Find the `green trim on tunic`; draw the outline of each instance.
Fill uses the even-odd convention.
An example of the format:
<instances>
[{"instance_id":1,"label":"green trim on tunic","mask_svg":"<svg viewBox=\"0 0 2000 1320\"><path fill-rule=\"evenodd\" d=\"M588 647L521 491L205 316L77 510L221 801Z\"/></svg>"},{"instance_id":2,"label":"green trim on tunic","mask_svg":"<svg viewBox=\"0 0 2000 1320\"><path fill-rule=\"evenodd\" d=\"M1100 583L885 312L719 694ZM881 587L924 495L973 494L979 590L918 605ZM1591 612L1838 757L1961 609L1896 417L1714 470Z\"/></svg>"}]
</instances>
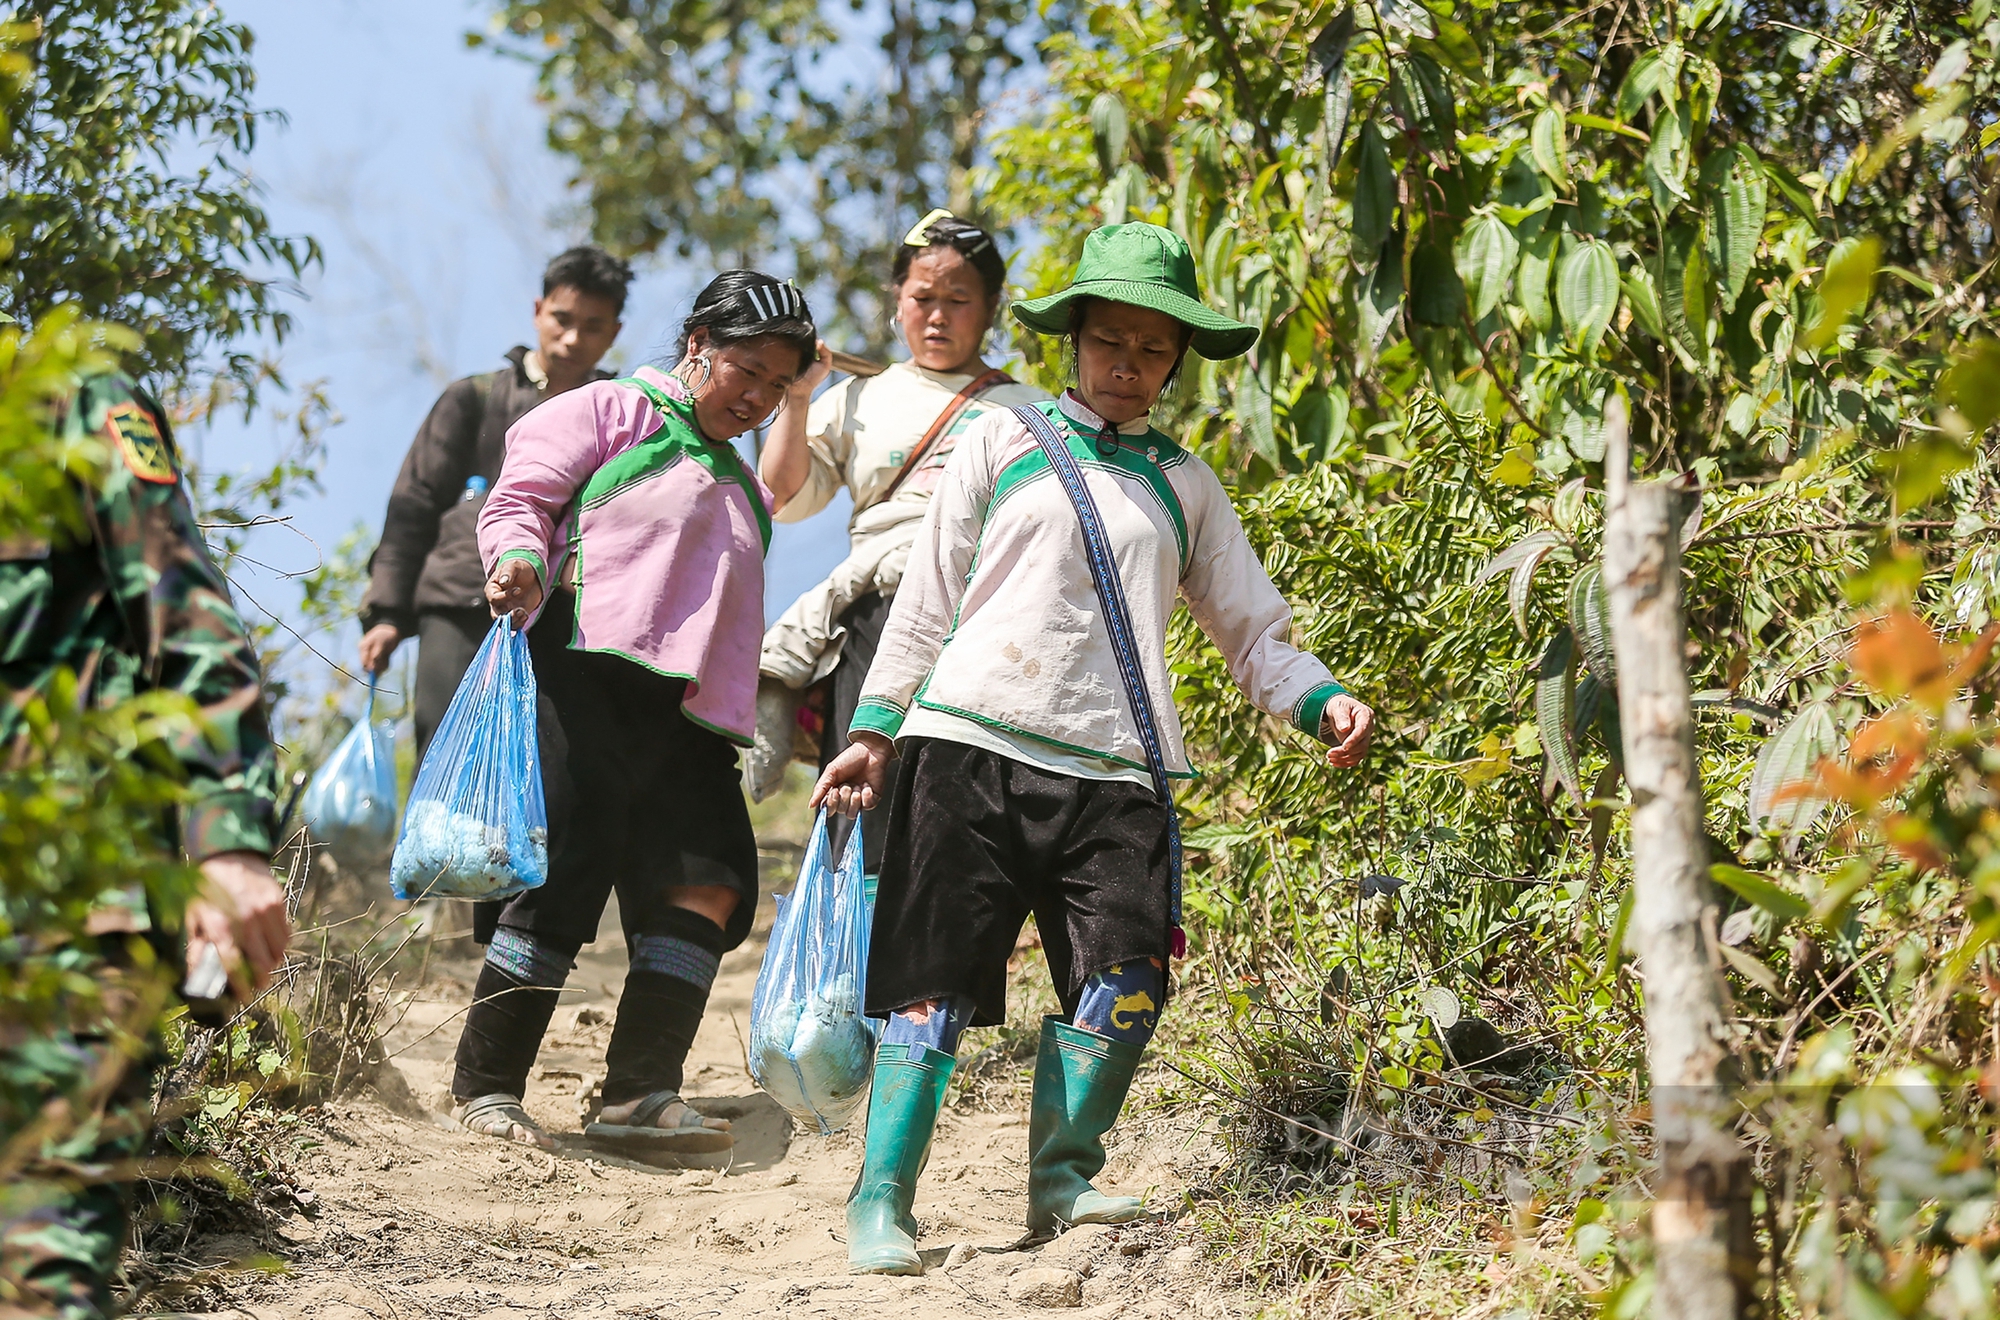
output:
<instances>
[{"instance_id":1,"label":"green trim on tunic","mask_svg":"<svg viewBox=\"0 0 2000 1320\"><path fill-rule=\"evenodd\" d=\"M855 731L866 730L880 734L893 740L897 737L906 715L905 711L880 698L864 697L858 703L849 727L850 736Z\"/></svg>"},{"instance_id":2,"label":"green trim on tunic","mask_svg":"<svg viewBox=\"0 0 2000 1320\"><path fill-rule=\"evenodd\" d=\"M1319 740L1325 710L1333 698L1346 694L1346 689L1336 681L1316 686L1310 690L1296 703L1292 713L1292 724L1302 732Z\"/></svg>"},{"instance_id":3,"label":"green trim on tunic","mask_svg":"<svg viewBox=\"0 0 2000 1320\"><path fill-rule=\"evenodd\" d=\"M588 478L577 498L578 511L592 507L638 481L667 470L686 455L701 463L717 483L732 481L742 488L758 523L763 549L768 552L773 532L771 516L741 458L731 445L708 441L700 434L691 403L683 403L642 378L628 377L614 383L639 389L662 415L662 425L636 445L609 460Z\"/></svg>"},{"instance_id":4,"label":"green trim on tunic","mask_svg":"<svg viewBox=\"0 0 2000 1320\"><path fill-rule=\"evenodd\" d=\"M1189 537L1183 508L1163 470L1187 460L1186 452L1156 428L1139 437L1121 436L1119 446L1108 459L1099 453L1093 435L1085 431L1052 401L1035 406L1060 424L1067 444L1080 466L1139 478L1151 490L1175 528L1181 574L1188 569ZM1053 471L1038 445L1006 466L997 479L982 522L989 522L997 506L1018 487ZM1146 451L1159 455L1150 458Z\"/></svg>"},{"instance_id":5,"label":"green trim on tunic","mask_svg":"<svg viewBox=\"0 0 2000 1320\"><path fill-rule=\"evenodd\" d=\"M496 572L500 566L512 560L526 560L536 574L537 581L546 588L548 575L546 564L541 554L529 548L518 548L505 551L496 559L494 567Z\"/></svg>"}]
</instances>

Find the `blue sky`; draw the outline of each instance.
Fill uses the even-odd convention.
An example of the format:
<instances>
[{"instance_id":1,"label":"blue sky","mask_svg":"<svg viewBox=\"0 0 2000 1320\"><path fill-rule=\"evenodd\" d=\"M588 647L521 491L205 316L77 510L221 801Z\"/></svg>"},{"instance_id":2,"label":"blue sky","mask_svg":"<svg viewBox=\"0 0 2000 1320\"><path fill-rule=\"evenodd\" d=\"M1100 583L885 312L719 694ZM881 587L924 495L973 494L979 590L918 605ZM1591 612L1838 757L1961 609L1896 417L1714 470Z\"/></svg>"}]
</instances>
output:
<instances>
[{"instance_id":1,"label":"blue sky","mask_svg":"<svg viewBox=\"0 0 2000 1320\"><path fill-rule=\"evenodd\" d=\"M264 532L238 577L245 593L278 611L296 595L286 575L308 570L359 522L375 529L409 440L442 386L457 376L493 369L506 349L531 334L530 307L545 259L584 234L562 161L546 150L529 67L464 45L463 33L486 24L487 6L458 0L311 0L226 0L225 12L254 29L259 104L285 113L289 123L268 125L251 160L277 228L318 237L326 257L291 304L296 330L277 353L292 382L323 381L343 420L329 433L322 494L293 508L293 529ZM662 357L706 273L666 263L643 265L609 366L617 370ZM845 553L845 496L818 519L776 532L768 567L767 613L773 616ZM282 442L284 423L265 416L245 424L232 416L182 438L207 470L267 467ZM350 625L339 637L314 639L321 650L349 664L356 633Z\"/></svg>"}]
</instances>

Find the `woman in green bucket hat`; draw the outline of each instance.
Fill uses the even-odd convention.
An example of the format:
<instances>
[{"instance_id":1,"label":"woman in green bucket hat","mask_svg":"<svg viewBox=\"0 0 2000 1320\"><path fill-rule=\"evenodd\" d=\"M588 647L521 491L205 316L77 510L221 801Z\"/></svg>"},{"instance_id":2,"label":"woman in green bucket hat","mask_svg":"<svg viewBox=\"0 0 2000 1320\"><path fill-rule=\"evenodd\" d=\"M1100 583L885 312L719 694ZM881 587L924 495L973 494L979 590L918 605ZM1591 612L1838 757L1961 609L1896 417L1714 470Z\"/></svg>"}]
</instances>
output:
<instances>
[{"instance_id":1,"label":"woman in green bucket hat","mask_svg":"<svg viewBox=\"0 0 2000 1320\"><path fill-rule=\"evenodd\" d=\"M886 799L889 823L869 961L866 1011L888 1020L876 1061L862 1172L846 1211L851 1272L920 1274L913 1200L963 1028L1004 1022L1006 965L1026 916L1033 912L1065 1013L1044 1020L1031 1109L1028 1226L1038 1232L1139 1218L1140 1200L1101 1193L1091 1183L1167 993L1166 960L1179 953L1178 838L1165 781L1189 776L1165 656L1166 625L1181 597L1255 705L1328 744L1331 765L1353 767L1366 753L1374 715L1289 641L1293 616L1246 539L1224 488L1210 469L1149 423L1149 414L1189 350L1214 359L1247 353L1258 332L1203 306L1188 245L1160 226L1126 223L1092 232L1071 286L1012 309L1029 330L1068 338L1075 382L1059 400L988 413L963 435L934 494L852 721L852 744L822 774L813 801L850 814Z\"/></svg>"}]
</instances>

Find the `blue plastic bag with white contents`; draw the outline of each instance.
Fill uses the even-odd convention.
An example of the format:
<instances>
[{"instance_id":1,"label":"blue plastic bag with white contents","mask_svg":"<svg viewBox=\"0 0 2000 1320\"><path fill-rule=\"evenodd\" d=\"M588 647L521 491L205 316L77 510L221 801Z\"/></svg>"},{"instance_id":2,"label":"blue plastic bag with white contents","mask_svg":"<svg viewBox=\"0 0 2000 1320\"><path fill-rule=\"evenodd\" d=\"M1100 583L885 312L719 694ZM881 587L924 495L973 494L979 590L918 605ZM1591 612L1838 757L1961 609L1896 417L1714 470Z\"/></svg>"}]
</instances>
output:
<instances>
[{"instance_id":1,"label":"blue plastic bag with white contents","mask_svg":"<svg viewBox=\"0 0 2000 1320\"><path fill-rule=\"evenodd\" d=\"M496 620L461 681L419 767L390 869L396 898L502 899L543 885L547 871L547 817L537 746L537 688L525 633L504 619Z\"/></svg>"},{"instance_id":2,"label":"blue plastic bag with white contents","mask_svg":"<svg viewBox=\"0 0 2000 1320\"><path fill-rule=\"evenodd\" d=\"M327 849L342 870L375 871L389 860L396 836L398 794L393 721L375 721L376 678L369 678L367 707L363 715L314 774L302 801L309 839Z\"/></svg>"},{"instance_id":3,"label":"blue plastic bag with white contents","mask_svg":"<svg viewBox=\"0 0 2000 1320\"><path fill-rule=\"evenodd\" d=\"M753 996L749 1049L752 1078L788 1112L823 1135L839 1130L856 1111L868 1090L880 1025L862 1014L872 913L865 893L859 823L851 832L837 867L830 863L826 813L822 810L815 824L796 886L789 896L779 896L777 914Z\"/></svg>"}]
</instances>

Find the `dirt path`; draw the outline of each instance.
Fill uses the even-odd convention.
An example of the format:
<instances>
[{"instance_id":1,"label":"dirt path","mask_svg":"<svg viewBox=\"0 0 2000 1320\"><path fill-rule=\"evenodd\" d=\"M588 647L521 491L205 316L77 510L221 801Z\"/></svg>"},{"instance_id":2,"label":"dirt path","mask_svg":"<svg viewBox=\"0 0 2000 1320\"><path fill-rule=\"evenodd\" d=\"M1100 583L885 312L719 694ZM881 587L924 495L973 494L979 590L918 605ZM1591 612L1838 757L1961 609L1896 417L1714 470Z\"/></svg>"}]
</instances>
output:
<instances>
[{"instance_id":1,"label":"dirt path","mask_svg":"<svg viewBox=\"0 0 2000 1320\"><path fill-rule=\"evenodd\" d=\"M1025 1201L1026 1094L1008 1084L986 1108L971 1102L948 1107L916 1203L929 1272L919 1279L847 1276L842 1207L860 1160L859 1134L797 1134L784 1113L752 1084L743 1061L751 994L763 949L761 935L725 959L689 1063L686 1091L705 1112L733 1118L740 1143L710 1168L660 1169L596 1152L577 1137L580 1093L601 1062L626 964L614 911L572 977L526 1096L527 1107L565 1143L553 1156L440 1127L437 1116L476 962L436 963L387 1043L396 1070L373 1095L332 1104L293 1165L317 1197L316 1213L284 1224L289 1270L230 1289L242 1309L258 1317L324 1320L511 1320L520 1314L645 1316L995 1317L1058 1309L1094 1317L1237 1316L1252 1308L1209 1287L1192 1241L1162 1220L1121 1229L1087 1228L1035 1248L1018 1249ZM1147 1194L1150 1204L1169 1213L1179 1203L1188 1144L1156 1126L1127 1121L1101 1186Z\"/></svg>"}]
</instances>

